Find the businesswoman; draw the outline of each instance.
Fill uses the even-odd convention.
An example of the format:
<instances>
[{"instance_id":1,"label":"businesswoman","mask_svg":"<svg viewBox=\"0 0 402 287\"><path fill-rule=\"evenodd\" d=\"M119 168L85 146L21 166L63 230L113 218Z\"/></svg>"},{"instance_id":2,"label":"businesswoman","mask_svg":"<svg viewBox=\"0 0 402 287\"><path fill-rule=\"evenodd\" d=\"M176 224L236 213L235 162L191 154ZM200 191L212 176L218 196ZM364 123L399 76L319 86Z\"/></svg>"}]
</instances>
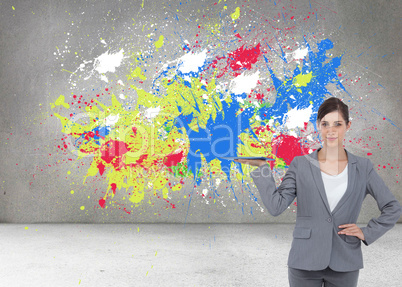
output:
<instances>
[{"instance_id":1,"label":"businesswoman","mask_svg":"<svg viewBox=\"0 0 402 287\"><path fill-rule=\"evenodd\" d=\"M359 271L363 266L361 242L368 246L394 226L401 214L401 206L376 172L371 162L367 159L356 156L343 148L344 137L351 125L349 118L348 106L338 99L331 97L324 101L319 108L317 116L317 126L319 130L323 146L309 155L295 157L291 163L279 187L277 189L269 166L264 160L248 160L238 159L237 162L259 167L250 173L260 193L263 202L269 212L274 216L280 215L293 201L297 196L297 215L292 244L288 260L288 271L289 283L291 287L312 287L331 286L348 287L357 286ZM371 219L366 227L359 228L356 224L363 201L367 194L373 196L376 201L381 214L378 218Z\"/></svg>"}]
</instances>

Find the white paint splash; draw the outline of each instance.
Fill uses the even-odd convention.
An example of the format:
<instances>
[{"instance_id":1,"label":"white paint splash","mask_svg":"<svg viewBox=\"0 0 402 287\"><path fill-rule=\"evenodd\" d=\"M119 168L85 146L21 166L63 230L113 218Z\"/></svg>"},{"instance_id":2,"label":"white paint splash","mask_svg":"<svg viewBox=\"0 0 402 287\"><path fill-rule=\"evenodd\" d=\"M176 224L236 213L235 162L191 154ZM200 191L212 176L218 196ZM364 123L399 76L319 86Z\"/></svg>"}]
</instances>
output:
<instances>
[{"instance_id":1,"label":"white paint splash","mask_svg":"<svg viewBox=\"0 0 402 287\"><path fill-rule=\"evenodd\" d=\"M297 109L297 107L289 111L284 115L283 122L285 122L285 126L290 130L294 129L298 127L304 127L304 123L309 121L310 118L312 113L312 105L310 105L310 106L304 109Z\"/></svg>"},{"instance_id":2,"label":"white paint splash","mask_svg":"<svg viewBox=\"0 0 402 287\"><path fill-rule=\"evenodd\" d=\"M110 126L114 125L118 122L119 118L119 114L115 115L116 114L112 114L107 117L106 117L104 121L106 126Z\"/></svg>"},{"instance_id":3,"label":"white paint splash","mask_svg":"<svg viewBox=\"0 0 402 287\"><path fill-rule=\"evenodd\" d=\"M293 52L292 55L295 60L300 60L305 58L308 54L308 49L307 47L303 49L301 48L298 49Z\"/></svg>"},{"instance_id":4,"label":"white paint splash","mask_svg":"<svg viewBox=\"0 0 402 287\"><path fill-rule=\"evenodd\" d=\"M106 82L107 83L108 83L108 79L105 75L101 75L101 77L100 77L102 81Z\"/></svg>"},{"instance_id":5,"label":"white paint splash","mask_svg":"<svg viewBox=\"0 0 402 287\"><path fill-rule=\"evenodd\" d=\"M155 108L148 108L145 112L145 117L150 119L154 118L158 115L161 110L160 106L159 106Z\"/></svg>"},{"instance_id":6,"label":"white paint splash","mask_svg":"<svg viewBox=\"0 0 402 287\"><path fill-rule=\"evenodd\" d=\"M204 64L206 60L207 56L207 50L203 50L202 52L198 53L188 53L183 56L179 59L178 69L181 73L186 74L192 72L198 72L199 70Z\"/></svg>"},{"instance_id":7,"label":"white paint splash","mask_svg":"<svg viewBox=\"0 0 402 287\"><path fill-rule=\"evenodd\" d=\"M255 88L258 82L259 78L259 71L258 71L253 74L247 75L244 73L238 76L234 79L232 80L230 86L233 94L239 95L244 93L249 94L253 88Z\"/></svg>"},{"instance_id":8,"label":"white paint splash","mask_svg":"<svg viewBox=\"0 0 402 287\"><path fill-rule=\"evenodd\" d=\"M122 49L118 52L113 54L108 53L110 52L108 51L96 58L95 57L94 65L94 69L100 73L103 74L109 72L115 72L117 67L120 66L121 62L122 62L123 58L124 49Z\"/></svg>"},{"instance_id":9,"label":"white paint splash","mask_svg":"<svg viewBox=\"0 0 402 287\"><path fill-rule=\"evenodd\" d=\"M124 49L121 49L120 51L113 54L109 53L109 51L106 52L93 60L95 61L86 61L84 60L73 74L75 74L79 71L84 72L88 75L83 80L88 80L94 75L96 70L100 75L100 79L108 84L108 79L105 73L110 72L115 72L116 68L120 66L124 57ZM85 72L88 63L92 63L92 70ZM70 81L73 86L75 85L70 76Z\"/></svg>"}]
</instances>

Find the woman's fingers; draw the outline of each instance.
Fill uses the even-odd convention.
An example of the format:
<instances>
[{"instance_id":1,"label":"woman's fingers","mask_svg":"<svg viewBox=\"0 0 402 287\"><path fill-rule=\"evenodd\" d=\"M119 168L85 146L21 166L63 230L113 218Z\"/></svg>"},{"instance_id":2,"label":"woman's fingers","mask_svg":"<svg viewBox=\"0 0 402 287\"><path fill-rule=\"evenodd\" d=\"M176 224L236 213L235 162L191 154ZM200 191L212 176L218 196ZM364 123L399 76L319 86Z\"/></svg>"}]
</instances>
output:
<instances>
[{"instance_id":1,"label":"woman's fingers","mask_svg":"<svg viewBox=\"0 0 402 287\"><path fill-rule=\"evenodd\" d=\"M340 225L339 228L343 228L342 230L337 233L339 234L343 234L349 236L353 236L357 237L362 240L364 240L364 235L361 229L355 224L343 224L345 225Z\"/></svg>"},{"instance_id":2,"label":"woman's fingers","mask_svg":"<svg viewBox=\"0 0 402 287\"><path fill-rule=\"evenodd\" d=\"M342 224L344 225L340 225L339 228L344 228L353 227L357 225L355 224Z\"/></svg>"}]
</instances>

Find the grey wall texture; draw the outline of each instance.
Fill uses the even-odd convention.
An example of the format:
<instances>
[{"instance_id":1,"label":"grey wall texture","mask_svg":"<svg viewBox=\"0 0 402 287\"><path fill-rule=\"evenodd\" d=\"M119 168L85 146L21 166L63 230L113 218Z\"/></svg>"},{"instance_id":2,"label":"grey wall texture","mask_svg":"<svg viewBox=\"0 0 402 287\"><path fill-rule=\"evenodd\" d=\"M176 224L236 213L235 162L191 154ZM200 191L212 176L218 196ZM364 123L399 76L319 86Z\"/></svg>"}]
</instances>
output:
<instances>
[{"instance_id":1,"label":"grey wall texture","mask_svg":"<svg viewBox=\"0 0 402 287\"><path fill-rule=\"evenodd\" d=\"M246 223L295 222L297 200L279 217L271 217L262 205L247 168L218 158L225 155L261 155L274 158L273 167L278 184L293 157L310 152L320 145L314 119L319 105L328 96L337 96L349 105L352 124L344 146L356 155L368 157L398 200L402 201L400 184L401 142L400 82L401 76L401 40L400 1L330 1L326 0L204 1L7 1L0 2L0 94L1 98L0 147L2 162L0 169L0 222L89 222ZM363 224L379 213L375 201L367 196L359 220Z\"/></svg>"}]
</instances>

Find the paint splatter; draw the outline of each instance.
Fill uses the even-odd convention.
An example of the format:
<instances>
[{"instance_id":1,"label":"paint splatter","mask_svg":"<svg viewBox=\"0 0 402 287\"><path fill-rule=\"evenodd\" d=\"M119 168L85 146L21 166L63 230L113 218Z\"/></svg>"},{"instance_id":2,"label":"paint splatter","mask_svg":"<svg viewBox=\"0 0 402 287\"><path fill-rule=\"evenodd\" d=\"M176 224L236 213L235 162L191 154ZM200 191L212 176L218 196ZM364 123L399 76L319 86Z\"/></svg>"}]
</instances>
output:
<instances>
[{"instance_id":1,"label":"paint splatter","mask_svg":"<svg viewBox=\"0 0 402 287\"><path fill-rule=\"evenodd\" d=\"M236 7L235 12L231 14L231 17L233 21L237 20L240 16L240 8L238 7Z\"/></svg>"},{"instance_id":2,"label":"paint splatter","mask_svg":"<svg viewBox=\"0 0 402 287\"><path fill-rule=\"evenodd\" d=\"M233 192L236 201L240 204L235 189L245 187L244 182L250 180L248 168L220 158L226 156L264 156L274 159L270 166L282 175L294 157L309 153L319 146L319 141L315 121L318 108L325 98L334 94L349 95L341 67L343 55L331 55L334 42L320 31L305 32L304 28L314 13L316 20L325 18L314 8L299 20L294 15L299 13L293 3L289 3L284 12L273 17L265 17L254 11L237 7L233 13L228 13L226 4L201 16L181 13L180 5L173 9L166 7L168 12L165 20L169 30L147 22L131 24L143 43L132 45L133 37L122 40L122 46L104 51L90 59L83 59L79 66L68 76L74 92L71 96L59 96L51 105L52 113L61 123L62 140L57 146L62 153L75 155L77 162L84 159L91 162L83 177L84 185L92 179L105 182L104 189L97 192L96 207L105 210L109 207L115 207L129 214L142 204L163 200L166 209L175 209L178 205L170 200L172 194L182 193L182 198L190 201L194 194L183 188L188 184L208 203L224 197L217 191L220 185ZM98 80L99 87L86 89L86 80ZM214 21L209 13L219 13L219 20ZM248 187L251 201L256 202L256 198ZM57 58L62 56L57 47ZM109 44L102 40L104 47ZM144 10L144 0L140 6Z\"/></svg>"},{"instance_id":3,"label":"paint splatter","mask_svg":"<svg viewBox=\"0 0 402 287\"><path fill-rule=\"evenodd\" d=\"M162 35L160 35L158 41L155 42L155 46L157 50L163 46L164 42L164 36Z\"/></svg>"}]
</instances>

